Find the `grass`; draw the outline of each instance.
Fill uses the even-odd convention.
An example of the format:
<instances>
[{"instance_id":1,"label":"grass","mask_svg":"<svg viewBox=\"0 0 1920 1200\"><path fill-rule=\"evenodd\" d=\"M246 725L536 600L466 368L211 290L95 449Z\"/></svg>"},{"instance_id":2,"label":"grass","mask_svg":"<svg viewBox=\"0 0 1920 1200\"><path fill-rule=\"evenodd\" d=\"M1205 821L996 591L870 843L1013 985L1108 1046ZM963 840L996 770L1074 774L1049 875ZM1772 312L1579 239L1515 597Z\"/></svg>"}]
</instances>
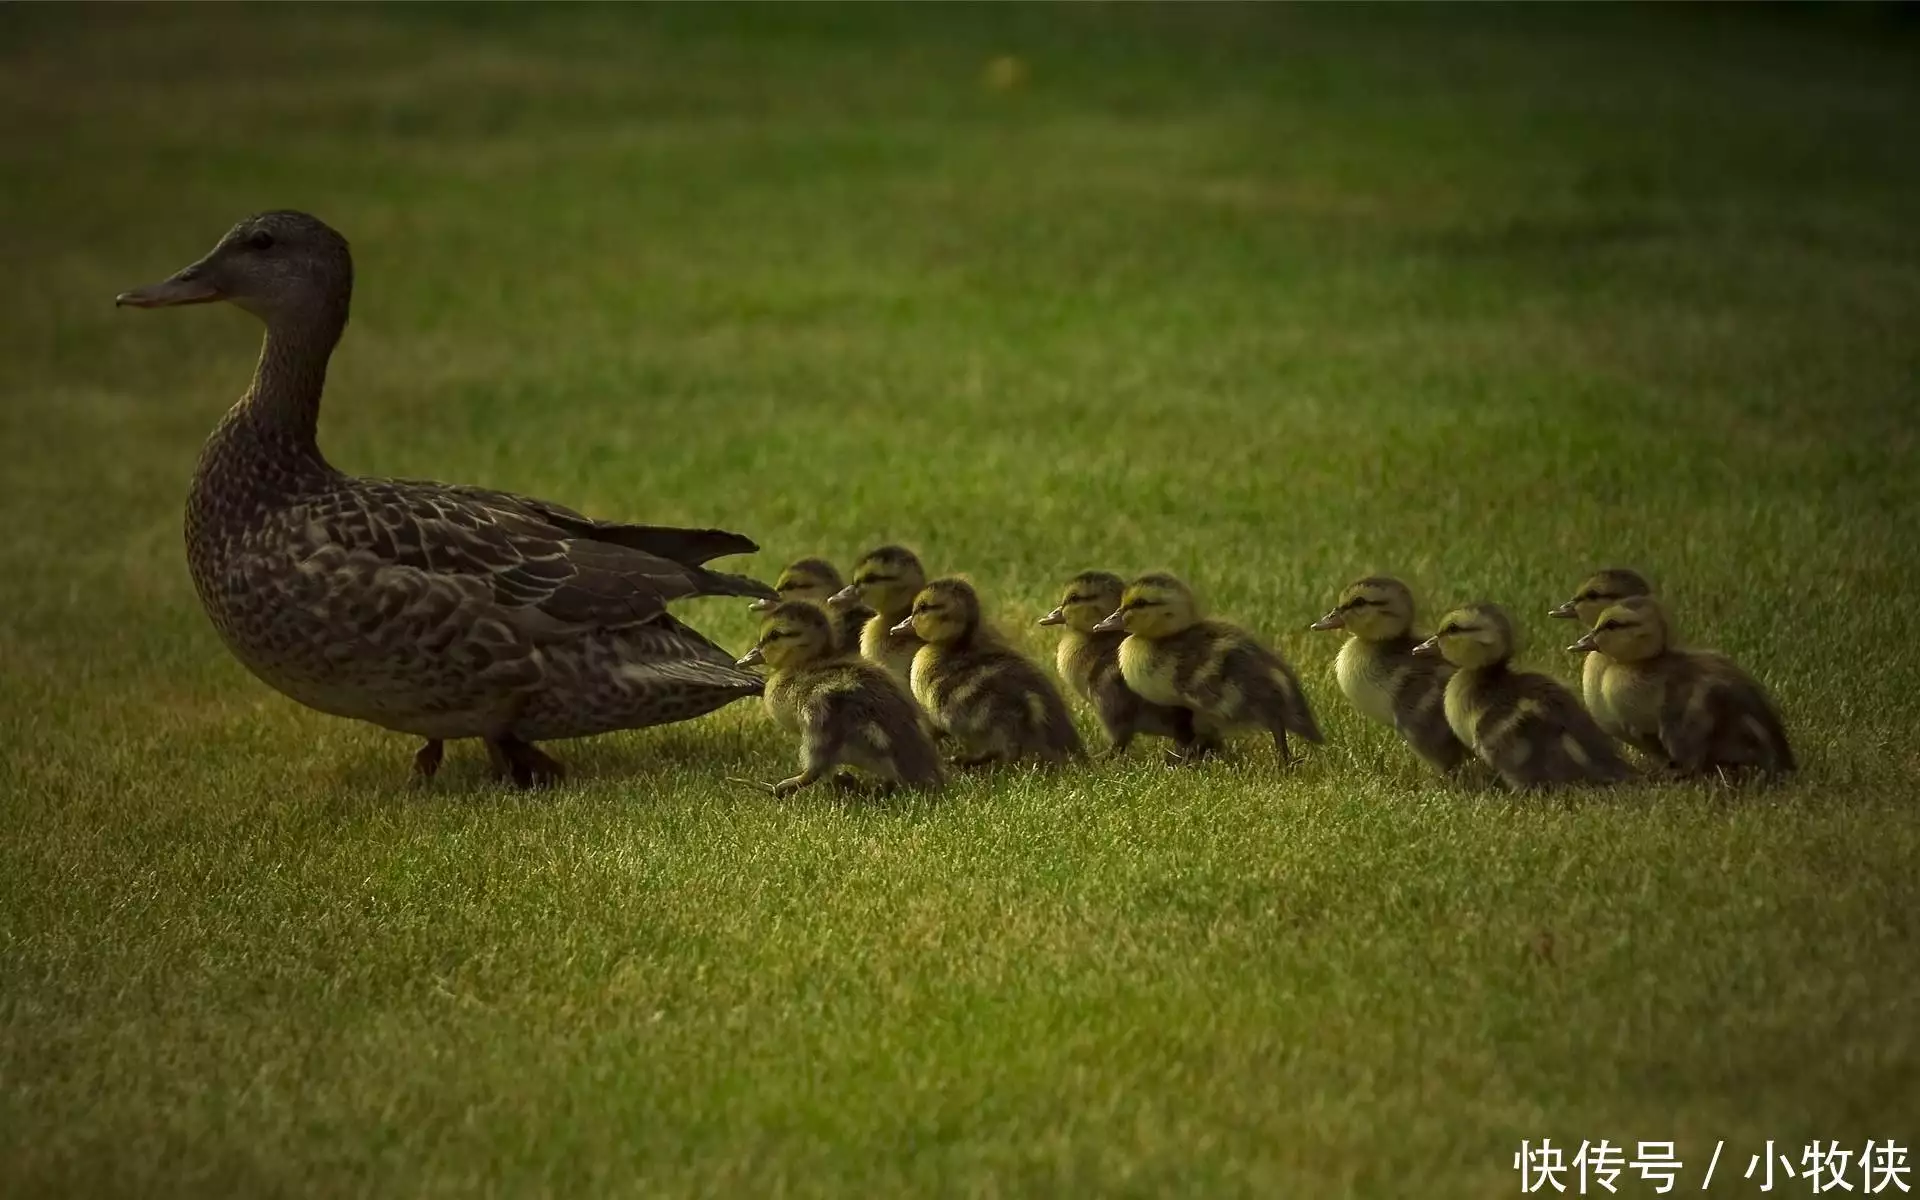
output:
<instances>
[{"instance_id":1,"label":"grass","mask_svg":"<svg viewBox=\"0 0 1920 1200\"><path fill-rule=\"evenodd\" d=\"M1913 578L1920 541L1920 249L1916 30L1893 9L776 8L34 9L0 11L0 242L11 270L0 326L0 756L0 1192L24 1195L1054 1194L1487 1195L1513 1189L1520 1140L1677 1139L1691 1190L1718 1140L1722 1190L1766 1142L1920 1140L1920 770ZM721 780L781 771L793 749L747 704L696 723L560 747L573 782L534 798L492 789L466 747L427 796L403 788L411 742L299 709L251 680L217 645L183 571L178 515L197 443L246 380L258 328L238 312L115 313L110 296L192 261L240 214L278 205L316 210L353 238L360 277L354 322L333 369L322 438L345 468L515 487L613 517L726 524L767 547L748 568L900 538L977 581L1022 643L1072 570L1174 568L1285 650L1310 684L1330 742L1285 776L1262 757L1173 774L1141 752L1119 768L962 782L939 800L852 807L818 794L778 805ZM1662 580L1693 636L1746 662L1780 698L1806 767L1796 783L1757 796L1655 786L1563 802L1451 791L1341 703L1328 672L1336 644L1303 631L1348 577L1389 569L1440 605L1490 595L1519 614L1533 664L1572 674L1546 611L1591 567L1619 560ZM697 603L686 615L735 647L751 628L739 604ZM1010 52L1032 67L1023 88L982 88L982 65Z\"/></svg>"}]
</instances>

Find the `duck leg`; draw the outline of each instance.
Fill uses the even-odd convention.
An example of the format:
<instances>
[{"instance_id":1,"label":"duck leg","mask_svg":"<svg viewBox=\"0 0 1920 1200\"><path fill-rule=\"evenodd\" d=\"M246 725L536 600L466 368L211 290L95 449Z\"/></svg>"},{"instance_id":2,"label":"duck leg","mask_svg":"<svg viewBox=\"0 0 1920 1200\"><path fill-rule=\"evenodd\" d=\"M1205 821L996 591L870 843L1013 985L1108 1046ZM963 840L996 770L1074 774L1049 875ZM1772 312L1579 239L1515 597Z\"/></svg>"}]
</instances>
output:
<instances>
[{"instance_id":1,"label":"duck leg","mask_svg":"<svg viewBox=\"0 0 1920 1200\"><path fill-rule=\"evenodd\" d=\"M414 757L413 773L416 784L424 786L434 778L444 759L445 751L444 742L440 739L428 739Z\"/></svg>"},{"instance_id":2,"label":"duck leg","mask_svg":"<svg viewBox=\"0 0 1920 1200\"><path fill-rule=\"evenodd\" d=\"M501 737L485 739L490 761L496 778L509 777L518 788L542 788L555 785L564 778L565 770L561 764L530 743L509 734Z\"/></svg>"}]
</instances>

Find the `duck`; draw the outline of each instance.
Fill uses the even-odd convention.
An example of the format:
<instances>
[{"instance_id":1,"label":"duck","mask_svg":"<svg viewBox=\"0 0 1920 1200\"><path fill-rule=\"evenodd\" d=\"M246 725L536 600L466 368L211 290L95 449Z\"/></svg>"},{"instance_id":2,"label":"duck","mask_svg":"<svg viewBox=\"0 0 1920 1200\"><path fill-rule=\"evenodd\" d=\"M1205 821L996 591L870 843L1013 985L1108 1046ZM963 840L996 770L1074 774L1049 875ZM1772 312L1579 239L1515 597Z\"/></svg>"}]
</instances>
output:
<instances>
[{"instance_id":1,"label":"duck","mask_svg":"<svg viewBox=\"0 0 1920 1200\"><path fill-rule=\"evenodd\" d=\"M1603 610L1591 629L1568 649L1608 660L1604 681L1606 708L1618 725L1620 737L1664 765L1666 772L1685 778L1754 772L1778 776L1794 771L1797 763L1778 712L1764 688L1732 660L1715 652L1676 648L1665 611L1656 599L1646 595L1627 598Z\"/></svg>"},{"instance_id":2,"label":"duck","mask_svg":"<svg viewBox=\"0 0 1920 1200\"><path fill-rule=\"evenodd\" d=\"M1128 687L1150 703L1192 710L1199 736L1215 737L1241 728L1268 731L1282 766L1295 761L1288 744L1289 733L1316 745L1324 740L1295 672L1281 655L1244 630L1226 622L1204 618L1192 589L1175 575L1154 572L1135 579L1126 588L1118 608L1094 626L1095 633L1126 632L1118 652L1122 675Z\"/></svg>"},{"instance_id":3,"label":"duck","mask_svg":"<svg viewBox=\"0 0 1920 1200\"><path fill-rule=\"evenodd\" d=\"M843 578L830 561L819 557L806 557L787 564L777 578L773 588L779 599L764 598L753 601L749 609L764 615L784 600L799 600L813 602L827 609L833 621L837 652L858 657L861 651L860 642L864 626L877 614L854 597L841 598L845 591Z\"/></svg>"},{"instance_id":4,"label":"duck","mask_svg":"<svg viewBox=\"0 0 1920 1200\"><path fill-rule=\"evenodd\" d=\"M1514 791L1620 783L1630 778L1633 771L1571 692L1547 675L1518 671L1510 665L1516 642L1510 616L1496 604L1478 603L1448 613L1435 635L1416 647L1415 654L1441 656L1456 669L1445 686L1444 715L1459 741L1468 747Z\"/></svg>"},{"instance_id":5,"label":"duck","mask_svg":"<svg viewBox=\"0 0 1920 1200\"><path fill-rule=\"evenodd\" d=\"M1580 585L1573 598L1549 611L1549 617L1576 621L1582 630L1590 630L1605 609L1624 599L1654 595L1654 589L1643 575L1631 568L1611 567L1596 572ZM1588 654L1582 663L1581 699L1604 730L1617 737L1622 737L1622 728L1607 707L1605 677L1612 664L1604 655Z\"/></svg>"},{"instance_id":6,"label":"duck","mask_svg":"<svg viewBox=\"0 0 1920 1200\"><path fill-rule=\"evenodd\" d=\"M766 610L756 645L737 661L742 669L762 665L770 668L762 703L778 726L801 737L801 772L770 787L779 799L819 782L840 766L858 767L888 784L935 791L944 783L945 774L938 753L924 730L916 705L886 670L844 653L833 615L817 603L787 599Z\"/></svg>"},{"instance_id":7,"label":"duck","mask_svg":"<svg viewBox=\"0 0 1920 1200\"><path fill-rule=\"evenodd\" d=\"M1212 748L1212 743L1197 739L1192 709L1149 703L1127 686L1120 669L1119 649L1127 634L1122 630L1095 632L1097 624L1120 605L1126 582L1117 574L1091 569L1078 574L1066 583L1060 604L1037 621L1040 626L1062 628L1055 661L1062 680L1092 708L1109 741L1106 757L1115 758L1125 754L1138 734L1171 738L1174 743L1174 761L1185 761Z\"/></svg>"},{"instance_id":8,"label":"duck","mask_svg":"<svg viewBox=\"0 0 1920 1200\"><path fill-rule=\"evenodd\" d=\"M1389 576L1368 576L1345 586L1335 607L1309 627L1317 631L1344 631L1349 634L1336 657L1335 676L1341 690L1360 713L1395 730L1422 759L1443 773L1455 772L1470 755L1467 749L1455 735L1445 714L1444 694L1454 668L1441 657L1414 653L1424 637L1414 632L1415 602L1409 586Z\"/></svg>"},{"instance_id":9,"label":"duck","mask_svg":"<svg viewBox=\"0 0 1920 1200\"><path fill-rule=\"evenodd\" d=\"M850 585L832 597L837 604L860 603L876 611L863 628L860 640L861 656L891 672L904 686L911 687L911 674L915 657L922 644L907 621L915 598L927 584L925 569L917 555L901 545L885 545L866 552L855 564Z\"/></svg>"},{"instance_id":10,"label":"duck","mask_svg":"<svg viewBox=\"0 0 1920 1200\"><path fill-rule=\"evenodd\" d=\"M963 766L1009 763L1031 757L1050 764L1085 759L1085 749L1062 696L1038 666L1011 647L983 620L977 591L965 580L950 577L933 580L913 599L909 613L895 628L920 640L911 672L913 694L941 732L958 744L957 764Z\"/></svg>"},{"instance_id":11,"label":"duck","mask_svg":"<svg viewBox=\"0 0 1920 1200\"><path fill-rule=\"evenodd\" d=\"M757 551L754 541L733 531L606 523L551 501L480 487L349 475L332 466L318 446L317 427L328 363L347 325L354 269L347 239L311 214L280 209L238 221L201 259L157 283L120 293L118 306L149 309L225 301L264 322L264 342L251 384L205 442L190 486L184 523L188 565L200 601L227 650L258 680L307 707L425 739L412 768L423 781L439 770L446 740L480 738L497 775L525 788L558 782L565 769L536 743L687 720L760 693L763 684L724 650L668 612L669 602L695 596L769 596L763 582L707 568L712 559Z\"/></svg>"}]
</instances>

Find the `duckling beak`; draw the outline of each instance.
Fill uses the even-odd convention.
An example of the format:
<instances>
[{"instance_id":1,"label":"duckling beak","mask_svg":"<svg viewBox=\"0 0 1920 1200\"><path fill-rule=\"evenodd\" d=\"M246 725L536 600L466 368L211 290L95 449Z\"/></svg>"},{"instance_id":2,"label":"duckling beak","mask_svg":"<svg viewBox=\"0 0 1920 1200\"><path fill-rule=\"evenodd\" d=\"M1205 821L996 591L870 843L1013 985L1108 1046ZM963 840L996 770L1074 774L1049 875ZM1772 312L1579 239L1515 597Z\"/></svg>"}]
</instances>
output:
<instances>
[{"instance_id":1,"label":"duckling beak","mask_svg":"<svg viewBox=\"0 0 1920 1200\"><path fill-rule=\"evenodd\" d=\"M771 611L780 602L774 599L764 597L753 600L749 606L749 611L759 613Z\"/></svg>"},{"instance_id":2,"label":"duckling beak","mask_svg":"<svg viewBox=\"0 0 1920 1200\"><path fill-rule=\"evenodd\" d=\"M1346 623L1338 610L1334 610L1310 625L1309 629L1317 631L1325 631L1343 629Z\"/></svg>"},{"instance_id":3,"label":"duckling beak","mask_svg":"<svg viewBox=\"0 0 1920 1200\"><path fill-rule=\"evenodd\" d=\"M761 648L756 645L736 661L736 666L744 668L762 665L764 661L764 656Z\"/></svg>"},{"instance_id":4,"label":"duckling beak","mask_svg":"<svg viewBox=\"0 0 1920 1200\"><path fill-rule=\"evenodd\" d=\"M857 603L860 599L860 594L857 585L849 585L830 596L828 604L844 604Z\"/></svg>"},{"instance_id":5,"label":"duckling beak","mask_svg":"<svg viewBox=\"0 0 1920 1200\"><path fill-rule=\"evenodd\" d=\"M1124 610L1117 610L1094 625L1094 632L1110 632L1124 630Z\"/></svg>"},{"instance_id":6,"label":"duckling beak","mask_svg":"<svg viewBox=\"0 0 1920 1200\"><path fill-rule=\"evenodd\" d=\"M1547 615L1551 618L1562 619L1574 619L1577 615L1574 602L1569 601L1549 610Z\"/></svg>"},{"instance_id":7,"label":"duckling beak","mask_svg":"<svg viewBox=\"0 0 1920 1200\"><path fill-rule=\"evenodd\" d=\"M1575 653L1587 653L1596 651L1598 647L1594 633L1590 632L1568 646L1567 651Z\"/></svg>"},{"instance_id":8,"label":"duckling beak","mask_svg":"<svg viewBox=\"0 0 1920 1200\"><path fill-rule=\"evenodd\" d=\"M1057 607L1038 620L1037 624L1041 626L1057 626L1065 623L1065 619L1063 607Z\"/></svg>"},{"instance_id":9,"label":"duckling beak","mask_svg":"<svg viewBox=\"0 0 1920 1200\"><path fill-rule=\"evenodd\" d=\"M193 264L161 282L117 294L115 305L139 308L152 308L214 302L225 298L223 294L202 276L201 264Z\"/></svg>"},{"instance_id":10,"label":"duckling beak","mask_svg":"<svg viewBox=\"0 0 1920 1200\"><path fill-rule=\"evenodd\" d=\"M1413 648L1412 653L1419 655L1432 655L1440 652L1439 637L1435 636L1430 638Z\"/></svg>"},{"instance_id":11,"label":"duckling beak","mask_svg":"<svg viewBox=\"0 0 1920 1200\"><path fill-rule=\"evenodd\" d=\"M910 615L890 628L890 634L905 634L914 632L913 616Z\"/></svg>"}]
</instances>

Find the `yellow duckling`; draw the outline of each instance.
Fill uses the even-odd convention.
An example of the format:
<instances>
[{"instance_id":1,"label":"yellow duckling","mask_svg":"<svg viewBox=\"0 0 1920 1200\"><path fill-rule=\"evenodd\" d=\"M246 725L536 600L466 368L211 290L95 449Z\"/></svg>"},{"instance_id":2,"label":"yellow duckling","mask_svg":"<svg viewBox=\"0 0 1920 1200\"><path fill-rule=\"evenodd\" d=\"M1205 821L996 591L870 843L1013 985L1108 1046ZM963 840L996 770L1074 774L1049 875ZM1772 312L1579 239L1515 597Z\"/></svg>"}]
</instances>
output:
<instances>
[{"instance_id":1,"label":"yellow duckling","mask_svg":"<svg viewBox=\"0 0 1920 1200\"><path fill-rule=\"evenodd\" d=\"M1127 635L1123 630L1095 631L1101 620L1120 606L1126 584L1117 574L1088 570L1068 581L1060 605L1038 621L1041 626L1064 626L1056 657L1059 675L1093 708L1110 742L1108 757L1123 755L1137 734L1171 737L1180 758L1207 747L1197 744L1192 710L1149 703L1127 686L1120 669L1119 650Z\"/></svg>"},{"instance_id":2,"label":"yellow duckling","mask_svg":"<svg viewBox=\"0 0 1920 1200\"><path fill-rule=\"evenodd\" d=\"M842 654L859 656L861 635L865 625L877 614L854 597L840 598L845 591L841 574L824 558L810 557L797 560L783 569L775 585L779 599L758 599L749 606L751 611L768 613L782 601L803 601L817 604L827 609L835 627L836 647Z\"/></svg>"},{"instance_id":3,"label":"yellow duckling","mask_svg":"<svg viewBox=\"0 0 1920 1200\"><path fill-rule=\"evenodd\" d=\"M1445 715L1456 736L1516 790L1621 782L1632 774L1610 740L1564 686L1545 675L1516 671L1510 664L1515 638L1509 616L1495 604L1477 604L1449 613L1434 636L1415 649L1418 654L1440 654L1457 669L1445 686Z\"/></svg>"},{"instance_id":4,"label":"yellow duckling","mask_svg":"<svg viewBox=\"0 0 1920 1200\"><path fill-rule=\"evenodd\" d=\"M1446 685L1453 672L1452 666L1439 656L1414 653L1422 638L1413 632L1415 607L1411 590L1398 579L1375 576L1354 581L1344 589L1335 608L1309 627L1315 630L1344 630L1350 634L1336 658L1335 674L1341 690L1361 713L1394 729L1427 763L1444 772L1452 772L1469 754L1448 723L1444 703Z\"/></svg>"},{"instance_id":5,"label":"yellow duckling","mask_svg":"<svg viewBox=\"0 0 1920 1200\"><path fill-rule=\"evenodd\" d=\"M926 586L925 571L915 553L897 545L886 545L870 551L856 563L851 584L833 597L835 603L860 603L876 611L863 627L859 649L864 658L887 669L905 687L910 687L913 660L922 643L907 622L916 596Z\"/></svg>"},{"instance_id":6,"label":"yellow duckling","mask_svg":"<svg viewBox=\"0 0 1920 1200\"><path fill-rule=\"evenodd\" d=\"M1771 775L1794 771L1795 759L1778 713L1761 685L1731 660L1715 652L1683 650L1671 645L1671 632L1663 608L1650 596L1628 598L1604 610L1591 630L1568 649L1609 661L1603 684L1607 709L1620 726L1620 736L1684 777L1750 769Z\"/></svg>"},{"instance_id":7,"label":"yellow duckling","mask_svg":"<svg viewBox=\"0 0 1920 1200\"><path fill-rule=\"evenodd\" d=\"M1608 568L1595 573L1581 585L1572 599L1551 610L1548 615L1554 618L1576 620L1583 630L1590 630L1604 610L1623 599L1653 595L1653 587L1639 572L1624 568ZM1604 656L1590 653L1583 662L1581 696L1588 710L1604 730L1625 740L1621 727L1606 706L1604 679L1612 663Z\"/></svg>"},{"instance_id":8,"label":"yellow duckling","mask_svg":"<svg viewBox=\"0 0 1920 1200\"><path fill-rule=\"evenodd\" d=\"M746 667L764 663L772 669L763 694L764 705L777 724L801 737L801 773L772 785L775 796L782 797L816 783L841 764L861 768L889 782L924 788L938 787L944 780L943 768L912 701L883 669L840 654L830 615L815 603L784 600L766 614L757 643L736 665Z\"/></svg>"},{"instance_id":9,"label":"yellow duckling","mask_svg":"<svg viewBox=\"0 0 1920 1200\"><path fill-rule=\"evenodd\" d=\"M1119 659L1125 684L1148 702L1193 710L1197 729L1203 736L1255 727L1269 732L1283 765L1293 761L1286 737L1289 731L1316 745L1323 739L1296 675L1280 655L1243 630L1223 622L1202 619L1194 595L1185 583L1170 574L1149 574L1128 585L1118 608L1094 627L1096 632L1125 631L1129 636L1120 644Z\"/></svg>"},{"instance_id":10,"label":"yellow duckling","mask_svg":"<svg viewBox=\"0 0 1920 1200\"><path fill-rule=\"evenodd\" d=\"M960 744L962 765L1015 761L1030 756L1054 763L1086 756L1062 696L1038 667L1006 644L982 621L978 597L971 585L954 577L930 582L913 601L909 614L894 631L911 633L922 643L913 660L912 690L937 727Z\"/></svg>"}]
</instances>

